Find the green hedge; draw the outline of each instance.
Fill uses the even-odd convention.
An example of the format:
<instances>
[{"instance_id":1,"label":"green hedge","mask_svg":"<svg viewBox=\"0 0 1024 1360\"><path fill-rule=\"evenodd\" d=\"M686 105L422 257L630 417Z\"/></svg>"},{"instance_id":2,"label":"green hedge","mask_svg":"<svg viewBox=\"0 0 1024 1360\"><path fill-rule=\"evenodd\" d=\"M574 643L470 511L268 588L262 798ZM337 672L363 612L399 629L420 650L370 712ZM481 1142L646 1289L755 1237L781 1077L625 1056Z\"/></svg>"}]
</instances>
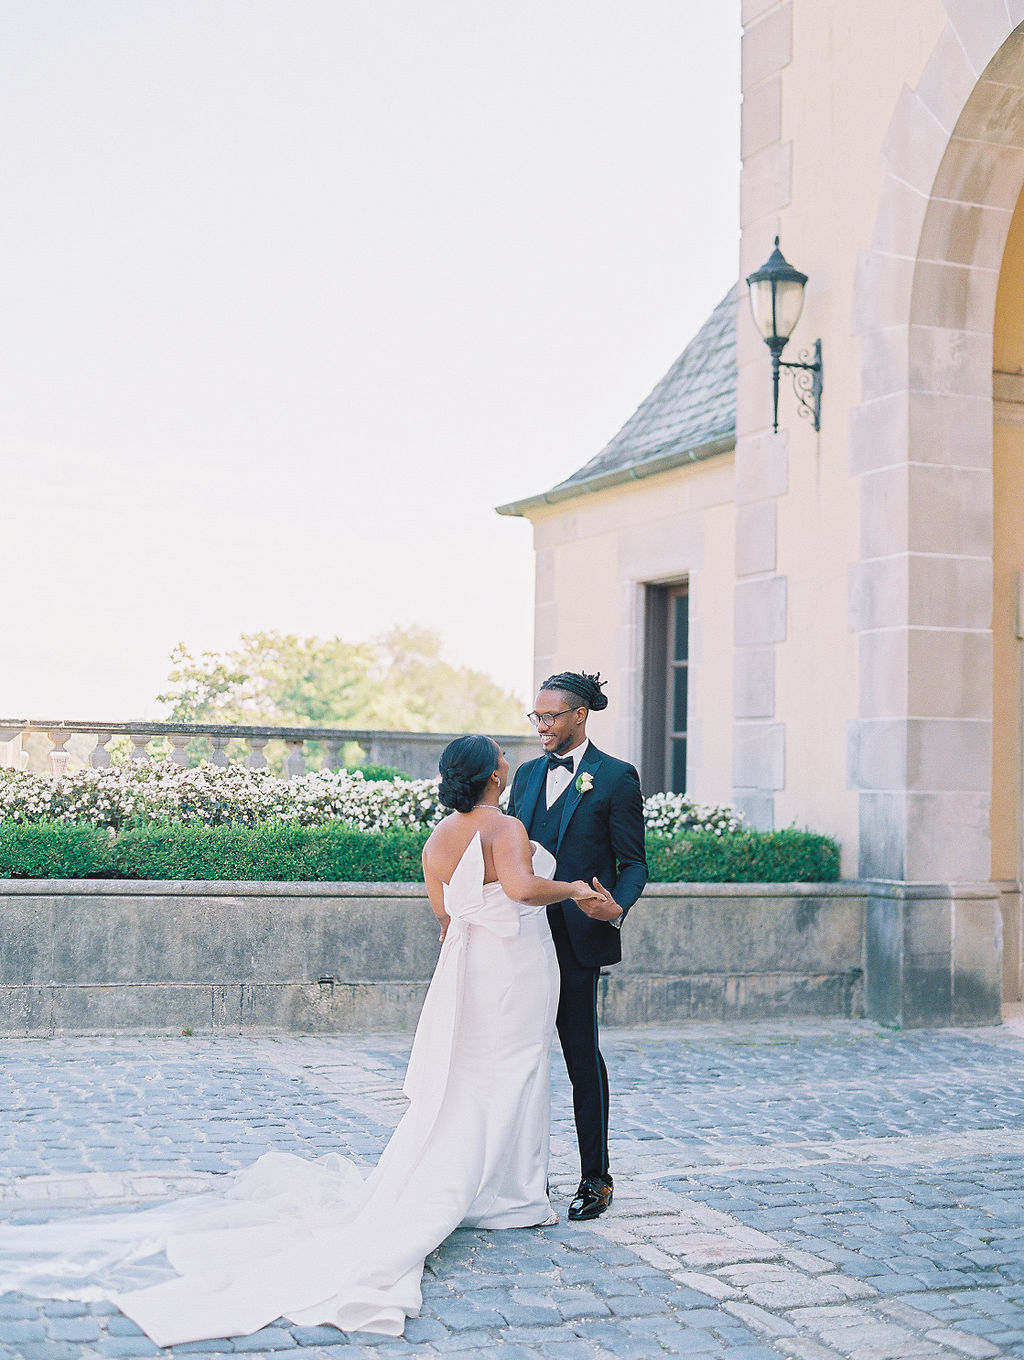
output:
<instances>
[{"instance_id":1,"label":"green hedge","mask_svg":"<svg viewBox=\"0 0 1024 1360\"><path fill-rule=\"evenodd\" d=\"M251 881L419 881L421 877L421 851L427 835L425 830L400 829L387 832L365 832L338 823L313 827L270 821L253 826L233 825L211 827L172 823L129 829L121 833L111 850L112 875L121 878L158 879L207 879Z\"/></svg>"},{"instance_id":2,"label":"green hedge","mask_svg":"<svg viewBox=\"0 0 1024 1360\"><path fill-rule=\"evenodd\" d=\"M684 838L647 835L647 854L651 882L762 882L766 883L836 881L839 876L839 847L832 838L793 828L775 832L743 831L720 835L710 832L695 832Z\"/></svg>"},{"instance_id":3,"label":"green hedge","mask_svg":"<svg viewBox=\"0 0 1024 1360\"><path fill-rule=\"evenodd\" d=\"M107 830L89 824L39 821L28 823L0 820L0 878L18 877L67 879L111 876L111 839Z\"/></svg>"},{"instance_id":4,"label":"green hedge","mask_svg":"<svg viewBox=\"0 0 1024 1360\"><path fill-rule=\"evenodd\" d=\"M127 829L113 840L107 831L87 824L0 821L0 878L105 878L166 880L319 881L418 882L421 876L420 853L427 834L423 829L403 829L382 833L360 831L337 823L311 827L279 822L211 827L178 823L163 823ZM706 832L675 839L649 834L648 857L653 882L820 882L839 878L839 850L834 840L809 832L792 829L770 833L747 831L720 836Z\"/></svg>"},{"instance_id":5,"label":"green hedge","mask_svg":"<svg viewBox=\"0 0 1024 1360\"><path fill-rule=\"evenodd\" d=\"M234 825L211 827L170 822L128 829L113 840L107 831L84 824L45 822L22 824L0 821L0 878L99 878L173 880L300 881L418 881L421 876L420 854L427 832L404 829L383 833L365 832L337 824L309 827L288 823L263 822L253 827Z\"/></svg>"}]
</instances>

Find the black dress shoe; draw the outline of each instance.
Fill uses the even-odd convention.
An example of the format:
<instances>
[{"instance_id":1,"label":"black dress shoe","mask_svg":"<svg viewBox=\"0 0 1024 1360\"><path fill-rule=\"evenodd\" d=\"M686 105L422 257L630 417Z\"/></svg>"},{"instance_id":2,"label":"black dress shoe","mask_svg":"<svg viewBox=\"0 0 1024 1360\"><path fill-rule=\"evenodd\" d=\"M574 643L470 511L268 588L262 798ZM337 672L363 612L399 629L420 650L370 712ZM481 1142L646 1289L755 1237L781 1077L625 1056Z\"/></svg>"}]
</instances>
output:
<instances>
[{"instance_id":1,"label":"black dress shoe","mask_svg":"<svg viewBox=\"0 0 1024 1360\"><path fill-rule=\"evenodd\" d=\"M604 1212L612 1202L613 1194L613 1182L610 1176L583 1177L568 1210L568 1219L572 1221L582 1221L595 1218Z\"/></svg>"}]
</instances>

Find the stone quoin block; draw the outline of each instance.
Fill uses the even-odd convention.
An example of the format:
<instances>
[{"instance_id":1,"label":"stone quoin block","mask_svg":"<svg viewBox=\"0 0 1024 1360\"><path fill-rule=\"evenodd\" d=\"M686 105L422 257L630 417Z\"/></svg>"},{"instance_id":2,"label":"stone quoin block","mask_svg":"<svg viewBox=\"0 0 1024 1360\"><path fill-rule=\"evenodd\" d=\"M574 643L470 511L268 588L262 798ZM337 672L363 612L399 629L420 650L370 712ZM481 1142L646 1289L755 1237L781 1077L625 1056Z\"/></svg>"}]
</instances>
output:
<instances>
[{"instance_id":1,"label":"stone quoin block","mask_svg":"<svg viewBox=\"0 0 1024 1360\"><path fill-rule=\"evenodd\" d=\"M737 582L734 593L735 603L734 637L737 646L756 646L785 640L787 627L787 582L785 577L777 576Z\"/></svg>"}]
</instances>

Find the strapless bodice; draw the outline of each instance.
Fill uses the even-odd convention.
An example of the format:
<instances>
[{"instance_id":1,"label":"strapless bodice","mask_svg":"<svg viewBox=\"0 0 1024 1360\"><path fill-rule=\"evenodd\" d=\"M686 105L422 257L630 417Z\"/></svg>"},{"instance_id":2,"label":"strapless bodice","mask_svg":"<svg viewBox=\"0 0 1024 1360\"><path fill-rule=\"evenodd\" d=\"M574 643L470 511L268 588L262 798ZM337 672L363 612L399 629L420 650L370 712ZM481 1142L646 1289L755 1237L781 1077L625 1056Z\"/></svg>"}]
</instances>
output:
<instances>
[{"instance_id":1,"label":"strapless bodice","mask_svg":"<svg viewBox=\"0 0 1024 1360\"><path fill-rule=\"evenodd\" d=\"M515 902L508 898L500 884L495 882L483 884L483 906L488 915L494 914L499 917L503 917L506 911L506 905L514 908L521 922L536 915L546 912L546 906Z\"/></svg>"},{"instance_id":2,"label":"strapless bodice","mask_svg":"<svg viewBox=\"0 0 1024 1360\"><path fill-rule=\"evenodd\" d=\"M481 925L498 935L507 936L517 933L521 919L544 911L545 907L517 902L509 898L499 882L483 883L484 865L482 845L479 832L474 835L455 869L450 883L443 885L445 908L454 926ZM555 859L548 850L531 841L533 870L537 876L552 879L555 871Z\"/></svg>"}]
</instances>

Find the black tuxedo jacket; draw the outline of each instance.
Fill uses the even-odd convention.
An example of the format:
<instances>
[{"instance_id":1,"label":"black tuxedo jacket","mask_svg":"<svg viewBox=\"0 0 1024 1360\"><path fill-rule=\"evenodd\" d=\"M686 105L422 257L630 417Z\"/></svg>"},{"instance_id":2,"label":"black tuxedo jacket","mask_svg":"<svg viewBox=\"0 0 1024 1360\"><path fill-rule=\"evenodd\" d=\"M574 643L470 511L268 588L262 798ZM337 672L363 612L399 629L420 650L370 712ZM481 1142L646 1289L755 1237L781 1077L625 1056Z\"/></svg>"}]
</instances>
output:
<instances>
[{"instance_id":1,"label":"black tuxedo jacket","mask_svg":"<svg viewBox=\"0 0 1024 1360\"><path fill-rule=\"evenodd\" d=\"M580 762L576 778L566 791L556 845L546 847L556 856L556 877L566 881L582 879L589 883L595 874L625 913L641 895L647 880L643 803L638 773L632 765L598 751L591 742ZM621 960L621 932L606 922L592 921L571 899L560 903L575 954L581 964L590 967L608 966ZM517 768L510 791L509 812L523 822L528 831L536 803L545 796L547 761L544 755ZM576 786L580 773L590 773L593 786L584 794Z\"/></svg>"}]
</instances>

